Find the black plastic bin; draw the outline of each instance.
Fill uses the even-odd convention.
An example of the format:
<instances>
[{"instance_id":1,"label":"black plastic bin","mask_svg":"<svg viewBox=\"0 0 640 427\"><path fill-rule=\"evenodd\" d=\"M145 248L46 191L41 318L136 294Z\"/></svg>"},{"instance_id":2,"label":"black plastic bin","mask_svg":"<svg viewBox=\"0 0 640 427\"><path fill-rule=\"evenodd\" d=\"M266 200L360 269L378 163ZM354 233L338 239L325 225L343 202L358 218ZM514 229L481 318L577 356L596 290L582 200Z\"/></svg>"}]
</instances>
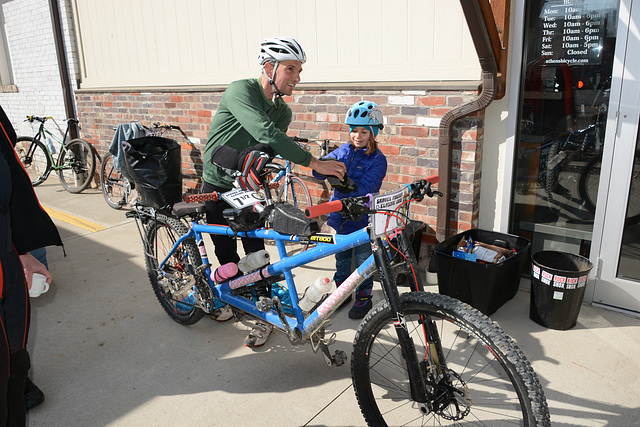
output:
<instances>
[{"instance_id":1,"label":"black plastic bin","mask_svg":"<svg viewBox=\"0 0 640 427\"><path fill-rule=\"evenodd\" d=\"M172 139L161 137L148 136L129 140L122 143L127 175L135 182L142 204L159 209L166 208L182 200L181 146L178 142Z\"/></svg>"},{"instance_id":2,"label":"black plastic bin","mask_svg":"<svg viewBox=\"0 0 640 427\"><path fill-rule=\"evenodd\" d=\"M587 259L579 255L555 251L543 251L532 255L530 310L530 318L537 323L550 329L565 330L572 328L576 325L585 290L587 279L593 264Z\"/></svg>"},{"instance_id":3,"label":"black plastic bin","mask_svg":"<svg viewBox=\"0 0 640 427\"><path fill-rule=\"evenodd\" d=\"M515 296L518 290L521 276L529 260L531 242L528 239L514 235L476 229L472 229L454 236L436 245L435 250L439 293L456 298L476 308L486 315L490 315ZM471 237L474 241L499 246L510 250L515 249L516 254L502 262L494 264L486 264L469 261L454 257L452 254L463 237Z\"/></svg>"}]
</instances>

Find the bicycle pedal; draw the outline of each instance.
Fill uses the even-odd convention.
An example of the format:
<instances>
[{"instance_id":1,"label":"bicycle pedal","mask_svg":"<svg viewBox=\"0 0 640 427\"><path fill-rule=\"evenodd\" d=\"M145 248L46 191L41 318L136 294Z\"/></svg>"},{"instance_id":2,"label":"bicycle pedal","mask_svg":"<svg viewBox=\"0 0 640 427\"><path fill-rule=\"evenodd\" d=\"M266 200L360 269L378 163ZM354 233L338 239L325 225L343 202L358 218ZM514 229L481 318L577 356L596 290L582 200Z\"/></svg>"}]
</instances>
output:
<instances>
[{"instance_id":1,"label":"bicycle pedal","mask_svg":"<svg viewBox=\"0 0 640 427\"><path fill-rule=\"evenodd\" d=\"M272 299L267 297L260 297L258 302L256 302L256 308L260 311L265 312L269 311L274 307L274 303Z\"/></svg>"}]
</instances>

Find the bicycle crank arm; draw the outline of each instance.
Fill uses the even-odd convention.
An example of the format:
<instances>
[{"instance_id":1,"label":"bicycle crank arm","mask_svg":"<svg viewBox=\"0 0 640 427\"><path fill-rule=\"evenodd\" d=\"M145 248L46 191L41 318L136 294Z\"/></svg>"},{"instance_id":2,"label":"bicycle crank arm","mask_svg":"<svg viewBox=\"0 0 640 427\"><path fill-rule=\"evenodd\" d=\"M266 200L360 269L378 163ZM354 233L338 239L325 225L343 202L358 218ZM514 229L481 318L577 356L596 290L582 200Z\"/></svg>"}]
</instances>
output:
<instances>
[{"instance_id":1,"label":"bicycle crank arm","mask_svg":"<svg viewBox=\"0 0 640 427\"><path fill-rule=\"evenodd\" d=\"M318 346L322 352L323 357L325 361L328 366L343 366L347 359L347 356L345 352L341 350L336 350L333 356L331 355L328 347L323 341L319 341Z\"/></svg>"}]
</instances>

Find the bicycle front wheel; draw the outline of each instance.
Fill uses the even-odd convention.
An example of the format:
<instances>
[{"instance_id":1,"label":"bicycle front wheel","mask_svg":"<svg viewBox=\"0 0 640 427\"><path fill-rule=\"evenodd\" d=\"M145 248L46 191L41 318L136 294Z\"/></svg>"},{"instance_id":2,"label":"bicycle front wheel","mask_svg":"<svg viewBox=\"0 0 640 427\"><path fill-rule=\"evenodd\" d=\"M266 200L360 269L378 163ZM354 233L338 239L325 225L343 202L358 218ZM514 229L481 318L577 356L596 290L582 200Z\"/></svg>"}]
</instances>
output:
<instances>
[{"instance_id":1,"label":"bicycle front wheel","mask_svg":"<svg viewBox=\"0 0 640 427\"><path fill-rule=\"evenodd\" d=\"M58 162L58 172L61 183L65 189L71 193L79 193L88 187L94 176L96 164L96 160L95 153L91 144L82 139L74 139L67 144L63 149Z\"/></svg>"},{"instance_id":2,"label":"bicycle front wheel","mask_svg":"<svg viewBox=\"0 0 640 427\"><path fill-rule=\"evenodd\" d=\"M104 158L101 168L101 175L100 173L102 192L105 200L110 207L114 209L119 209L127 203L127 195L130 190L130 184L126 178L119 172L115 168L113 161L113 155L109 153Z\"/></svg>"},{"instance_id":3,"label":"bicycle front wheel","mask_svg":"<svg viewBox=\"0 0 640 427\"><path fill-rule=\"evenodd\" d=\"M548 407L539 381L530 364L511 338L491 320L475 309L447 296L422 292L410 292L402 295L400 299L407 330L413 340L427 390L426 403L420 404L413 400L404 356L401 350L388 302L384 301L373 308L362 322L355 336L351 363L353 384L359 405L368 424L378 426L443 425L456 425L467 424L497 426L507 425L542 426L550 425ZM435 323L442 351L439 366L434 366L428 352L434 352L432 342L428 348L425 338L424 324L430 320Z\"/></svg>"},{"instance_id":4,"label":"bicycle front wheel","mask_svg":"<svg viewBox=\"0 0 640 427\"><path fill-rule=\"evenodd\" d=\"M291 175L289 184L280 188L278 192L278 197L277 201L282 203L286 202L303 211L308 207L312 205L311 196L308 188L301 178ZM300 246L303 251L309 248L309 244L304 244Z\"/></svg>"},{"instance_id":5,"label":"bicycle front wheel","mask_svg":"<svg viewBox=\"0 0 640 427\"><path fill-rule=\"evenodd\" d=\"M18 157L29 176L33 186L37 186L46 180L51 169L52 165L50 156L44 144L40 141L31 137L18 137L15 148Z\"/></svg>"},{"instance_id":6,"label":"bicycle front wheel","mask_svg":"<svg viewBox=\"0 0 640 427\"><path fill-rule=\"evenodd\" d=\"M173 320L181 324L188 325L194 324L203 317L204 311L193 304L193 300L175 296L179 294L184 295L185 288L189 289L194 285L195 269L202 264L194 239L186 239L183 243L172 255L165 265L164 270L167 274L163 275L159 268L159 263L169 255L178 238L187 233L188 229L180 220L157 213L156 218L149 223L146 233L148 245L145 252L145 262L148 275L151 285L158 300L165 311Z\"/></svg>"}]
</instances>

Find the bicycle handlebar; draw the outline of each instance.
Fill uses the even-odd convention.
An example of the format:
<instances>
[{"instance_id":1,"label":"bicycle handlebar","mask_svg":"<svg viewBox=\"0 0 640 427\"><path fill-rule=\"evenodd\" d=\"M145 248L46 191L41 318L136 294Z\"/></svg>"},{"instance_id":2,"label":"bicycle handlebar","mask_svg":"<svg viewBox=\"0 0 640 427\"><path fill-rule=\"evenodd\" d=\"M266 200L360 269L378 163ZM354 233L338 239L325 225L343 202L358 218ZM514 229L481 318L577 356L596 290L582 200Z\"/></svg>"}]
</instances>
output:
<instances>
[{"instance_id":1,"label":"bicycle handlebar","mask_svg":"<svg viewBox=\"0 0 640 427\"><path fill-rule=\"evenodd\" d=\"M53 117L48 117L50 116L45 117L41 117L30 115L28 116L26 116L26 120L25 121L31 122L36 121L40 121L38 122L44 123L46 120L53 119Z\"/></svg>"},{"instance_id":2,"label":"bicycle handlebar","mask_svg":"<svg viewBox=\"0 0 640 427\"><path fill-rule=\"evenodd\" d=\"M292 139L296 142L305 144L312 143L318 145L321 151L320 158L324 156L332 151L333 151L330 146L331 143L340 144L340 142L327 139L319 140L321 139L315 140L311 140L307 138L302 138L297 136L293 136Z\"/></svg>"},{"instance_id":3,"label":"bicycle handlebar","mask_svg":"<svg viewBox=\"0 0 640 427\"><path fill-rule=\"evenodd\" d=\"M320 216L325 215L342 210L343 206L342 201L337 200L317 205L310 206L305 209L305 215L309 218L319 217Z\"/></svg>"},{"instance_id":4,"label":"bicycle handlebar","mask_svg":"<svg viewBox=\"0 0 640 427\"><path fill-rule=\"evenodd\" d=\"M336 200L306 208L305 213L308 218L316 217L344 210L355 211L359 212L349 212L352 214L357 214L372 213L369 205L371 201L371 195L365 196L343 198L342 200ZM410 198L420 201L426 196L431 197L435 195L442 196L442 193L431 189L431 184L437 184L440 180L439 176L435 175L416 181L410 185L411 193Z\"/></svg>"},{"instance_id":5,"label":"bicycle handlebar","mask_svg":"<svg viewBox=\"0 0 640 427\"><path fill-rule=\"evenodd\" d=\"M185 202L190 203L202 202L211 201L216 201L218 200L220 196L218 192L210 192L212 193L194 194L189 194L185 196Z\"/></svg>"}]
</instances>

